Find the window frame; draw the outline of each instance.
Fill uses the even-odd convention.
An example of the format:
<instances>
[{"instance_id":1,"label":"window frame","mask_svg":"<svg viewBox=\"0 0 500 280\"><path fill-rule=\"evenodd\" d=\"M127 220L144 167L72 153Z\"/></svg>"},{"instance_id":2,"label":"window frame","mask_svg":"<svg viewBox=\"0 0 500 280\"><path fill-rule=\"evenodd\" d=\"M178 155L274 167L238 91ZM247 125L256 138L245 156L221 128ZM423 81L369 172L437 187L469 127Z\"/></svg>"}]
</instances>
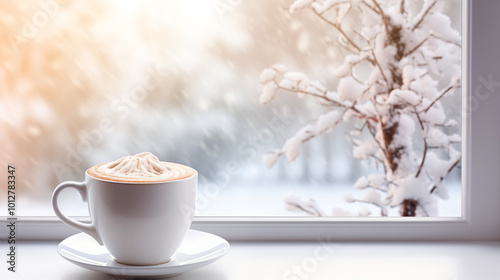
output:
<instances>
[{"instance_id":1,"label":"window frame","mask_svg":"<svg viewBox=\"0 0 500 280\"><path fill-rule=\"evenodd\" d=\"M462 70L463 79L462 88L462 125L463 129L462 158L462 217L458 218L392 217L385 218L369 217L365 218L333 217L316 218L312 217L195 217L192 228L216 234L229 240L264 241L436 241L487 241L500 240L500 203L494 203L495 196L500 198L500 188L494 188L500 180L500 162L491 151L495 143L494 139L500 139L500 126L495 127L495 120L500 118L500 97L490 94L488 98L482 99L477 109L468 110L469 105L473 100L473 90L478 88L480 81L476 77L486 77L495 71L494 48L478 51L476 47L481 45L476 37L484 37L488 27L494 26L493 18L482 17L481 13L493 8L485 6L497 5L500 9L500 4L469 0L462 0L462 49L463 53ZM60 240L77 232L64 224L55 217L18 217L18 239ZM480 16L475 17L477 24L473 24L473 7ZM500 40L493 42L489 39L490 45L496 43L500 46ZM79 220L88 221L88 217L80 217ZM472 63L477 58L481 63Z\"/></svg>"}]
</instances>

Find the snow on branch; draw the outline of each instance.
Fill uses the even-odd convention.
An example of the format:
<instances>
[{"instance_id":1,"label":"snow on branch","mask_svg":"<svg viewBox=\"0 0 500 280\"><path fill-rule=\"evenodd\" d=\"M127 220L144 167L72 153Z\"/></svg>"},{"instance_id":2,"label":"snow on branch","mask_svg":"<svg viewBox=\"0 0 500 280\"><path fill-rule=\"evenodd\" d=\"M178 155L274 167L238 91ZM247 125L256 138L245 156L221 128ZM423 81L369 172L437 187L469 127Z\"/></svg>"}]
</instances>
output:
<instances>
[{"instance_id":1,"label":"snow on branch","mask_svg":"<svg viewBox=\"0 0 500 280\"><path fill-rule=\"evenodd\" d=\"M353 186L354 188L359 190L368 188L369 187L380 191L387 192L387 182L385 176L385 174L371 174L367 177L363 176L358 179Z\"/></svg>"},{"instance_id":2,"label":"snow on branch","mask_svg":"<svg viewBox=\"0 0 500 280\"><path fill-rule=\"evenodd\" d=\"M280 64L274 64L273 67L265 69L261 73L259 81L263 86L262 93L258 101L262 104L266 104L272 101L275 95L278 88L278 84L275 81L277 74L284 73L289 70L284 66Z\"/></svg>"},{"instance_id":3,"label":"snow on branch","mask_svg":"<svg viewBox=\"0 0 500 280\"><path fill-rule=\"evenodd\" d=\"M286 208L291 211L298 212L302 212L312 216L326 216L322 209L318 206L315 200L304 196L301 196L292 192L285 195L284 200L286 204Z\"/></svg>"},{"instance_id":4,"label":"snow on branch","mask_svg":"<svg viewBox=\"0 0 500 280\"><path fill-rule=\"evenodd\" d=\"M291 5L289 9L290 13L293 13L310 5L315 0L295 0L292 5Z\"/></svg>"},{"instance_id":5,"label":"snow on branch","mask_svg":"<svg viewBox=\"0 0 500 280\"><path fill-rule=\"evenodd\" d=\"M341 120L342 116L341 112L337 111L331 111L320 116L319 116L315 124L310 124L306 126L300 130L292 137L286 141L282 149L266 154L263 159L266 166L270 168L275 164L279 156L285 154L288 161L292 161L296 159L301 152L303 145L311 139L334 128Z\"/></svg>"},{"instance_id":6,"label":"snow on branch","mask_svg":"<svg viewBox=\"0 0 500 280\"><path fill-rule=\"evenodd\" d=\"M264 85L259 100L262 105L266 104L272 101L278 89L281 89L289 92L296 93L301 97L306 96L313 97L319 104L328 106L339 107L352 110L357 114L359 118L366 118L368 117L355 106L356 99L368 90L365 85L361 84L355 79L351 77L346 77L342 84L338 89L340 93L329 91L322 84L317 81L309 79L305 74L298 72L291 72L283 65L278 64L270 68L263 70L260 77L260 83ZM279 67L279 71L276 71L277 67Z\"/></svg>"},{"instance_id":7,"label":"snow on branch","mask_svg":"<svg viewBox=\"0 0 500 280\"><path fill-rule=\"evenodd\" d=\"M371 213L371 211L365 208L363 208L357 213L344 209L338 207L334 207L332 210L332 216L337 217L353 217L357 216L362 217L366 217L370 215Z\"/></svg>"},{"instance_id":8,"label":"snow on branch","mask_svg":"<svg viewBox=\"0 0 500 280\"><path fill-rule=\"evenodd\" d=\"M330 89L302 73L290 71L284 66L277 64L261 72L260 81L263 87L259 100L262 105L271 102L278 91L312 99L332 109L305 126L288 139L281 148L264 155L263 160L267 167L271 168L282 154L290 161L294 160L300 155L302 148L310 139L332 130L341 122L353 123L357 128L347 134L353 146L353 158L373 162L377 168L382 164L383 172L361 177L353 184L354 188L365 192L364 198L354 198L351 194L345 197L346 201L374 204L381 209L381 215L387 215L387 206L400 207L400 214L407 216L437 216L436 196L445 200L448 196L444 178L460 163L461 154L453 146L460 143L461 137L454 130L457 122L446 115L445 100L461 87L461 58L460 33L452 28L449 16L444 13L447 2L439 0L422 0L421 8L415 15L406 1L348 0L296 0L290 7L291 13L301 9L309 10L335 30L338 43L350 52L334 73L339 79L335 89ZM287 203L308 210L300 210L316 216L312 202L289 198ZM345 24L347 16L351 21L351 16L360 19L349 25ZM446 87L439 88L444 82L442 77L452 77ZM369 72L359 77L354 73Z\"/></svg>"},{"instance_id":9,"label":"snow on branch","mask_svg":"<svg viewBox=\"0 0 500 280\"><path fill-rule=\"evenodd\" d=\"M321 7L321 9L319 5L313 5L313 12L324 21L335 28L340 34L342 38L346 40L350 46L352 46L358 53L362 50L347 34L341 26L340 22L345 16L351 8L351 5L347 6L343 9L339 9L338 11L337 18L337 22L328 18L325 14L325 12L329 10L330 8L334 7L333 3L332 5Z\"/></svg>"},{"instance_id":10,"label":"snow on branch","mask_svg":"<svg viewBox=\"0 0 500 280\"><path fill-rule=\"evenodd\" d=\"M373 189L368 189L365 193L364 197L360 199L356 198L353 197L352 194L346 194L344 198L346 202L352 203L357 202L371 204L380 208L381 212L381 216L387 216L388 212L387 206L387 202L384 202L380 193L377 191Z\"/></svg>"},{"instance_id":11,"label":"snow on branch","mask_svg":"<svg viewBox=\"0 0 500 280\"><path fill-rule=\"evenodd\" d=\"M433 106L433 105L448 93L454 93L454 90L459 87L461 86L461 80L459 77L455 77L455 79L452 79L452 80L449 86L444 89L440 94L440 95L430 102L430 104L422 111L427 113Z\"/></svg>"},{"instance_id":12,"label":"snow on branch","mask_svg":"<svg viewBox=\"0 0 500 280\"><path fill-rule=\"evenodd\" d=\"M415 106L422 102L422 97L415 93L415 92L408 90L394 89L390 94L387 100L388 103L392 105L402 104L406 104L410 105Z\"/></svg>"},{"instance_id":13,"label":"snow on branch","mask_svg":"<svg viewBox=\"0 0 500 280\"><path fill-rule=\"evenodd\" d=\"M427 0L425 1L420 13L415 17L415 23L412 28L412 32L413 31L418 28L425 18L429 13L434 6L436 5L437 1L438 0L430 1Z\"/></svg>"}]
</instances>

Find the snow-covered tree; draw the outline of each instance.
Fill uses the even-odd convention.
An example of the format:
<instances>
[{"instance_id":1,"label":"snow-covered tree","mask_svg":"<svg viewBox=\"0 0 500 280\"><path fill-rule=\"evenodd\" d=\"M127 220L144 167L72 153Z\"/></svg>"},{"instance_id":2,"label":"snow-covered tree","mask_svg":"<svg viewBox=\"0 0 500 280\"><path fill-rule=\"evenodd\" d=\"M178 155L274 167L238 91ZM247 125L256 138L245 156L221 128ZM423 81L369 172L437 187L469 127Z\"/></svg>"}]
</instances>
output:
<instances>
[{"instance_id":1,"label":"snow-covered tree","mask_svg":"<svg viewBox=\"0 0 500 280\"><path fill-rule=\"evenodd\" d=\"M296 94L300 97L308 97L332 109L307 125L286 141L282 148L266 154L263 159L267 167L271 168L282 154L291 162L298 157L304 144L314 137L330 131L340 122L354 123L355 127L348 135L353 145L353 155L356 159L373 161L380 171L360 178L352 185L356 189L366 189L365 197L358 198L348 193L344 199L348 202L362 202L379 206L382 217L388 215L388 207L398 207L401 216L437 216L437 198L448 199L448 192L444 182L447 175L460 162L461 154L457 147L461 140L460 135L451 132L457 121L447 118L442 102L444 97L453 95L461 85L461 37L459 32L451 27L451 19L443 13L445 2L438 0L425 0L415 7L415 1L395 0L296 0L290 7L291 14L300 10L310 10L335 30L338 44L349 52L341 66L337 68L335 73L339 80L336 91L329 90L319 82L312 80L305 74L290 71L285 65L277 64L261 72L260 82L263 86L260 101L262 105L271 102L278 90ZM320 216L325 215L312 200L290 195L285 200L289 208ZM362 73L368 69L368 75ZM348 16L351 22L347 25Z\"/></svg>"}]
</instances>

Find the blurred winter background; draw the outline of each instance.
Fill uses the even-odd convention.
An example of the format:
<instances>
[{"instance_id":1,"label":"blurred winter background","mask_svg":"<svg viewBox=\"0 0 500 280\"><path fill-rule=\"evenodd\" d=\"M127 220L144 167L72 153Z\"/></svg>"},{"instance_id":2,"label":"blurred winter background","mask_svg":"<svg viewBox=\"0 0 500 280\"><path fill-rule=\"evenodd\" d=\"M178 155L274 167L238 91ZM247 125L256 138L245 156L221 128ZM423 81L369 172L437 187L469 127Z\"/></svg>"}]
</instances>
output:
<instances>
[{"instance_id":1,"label":"blurred winter background","mask_svg":"<svg viewBox=\"0 0 500 280\"><path fill-rule=\"evenodd\" d=\"M283 196L291 191L315 198L323 210L338 207L351 211L360 211L366 205L346 204L343 199L345 191L353 192L352 185L362 174L368 174L373 167L352 158L352 148L346 138L347 127L341 125L331 133L311 141L296 161L290 163L281 158L273 169L267 169L261 160L264 154L275 149L313 118L326 109L312 102L284 94L277 96L278 101L262 107L259 102L259 73L277 61L304 73L333 89L339 81L333 74L347 53L332 40L336 33L311 13L288 13L291 1L233 1L225 0L205 1L73 1L69 0L17 1L0 1L0 27L2 39L0 46L0 113L1 141L0 160L5 170L8 163L17 167L19 215L54 215L50 203L51 193L57 184L65 180L82 181L87 167L144 151L150 151L163 160L187 164L197 169L200 175L197 214L213 216L265 216L298 215L285 209ZM461 216L461 174L459 165L446 179L450 189L450 200L439 202L440 216ZM60 198L64 203L63 210L71 215L87 215L86 207L75 192L67 191ZM455 29L461 30L461 2L446 0L446 10ZM442 100L447 112L460 121L461 96L457 94L452 98ZM5 192L0 193L0 206L6 202ZM5 173L0 179L6 181Z\"/></svg>"}]
</instances>

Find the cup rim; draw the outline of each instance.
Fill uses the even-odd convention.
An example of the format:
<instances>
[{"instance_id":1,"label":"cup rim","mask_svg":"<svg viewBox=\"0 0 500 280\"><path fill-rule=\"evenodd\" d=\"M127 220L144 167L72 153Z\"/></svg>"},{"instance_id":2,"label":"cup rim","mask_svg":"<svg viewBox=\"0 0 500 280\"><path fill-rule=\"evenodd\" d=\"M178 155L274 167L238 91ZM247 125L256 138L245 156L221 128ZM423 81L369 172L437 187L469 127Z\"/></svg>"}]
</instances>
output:
<instances>
[{"instance_id":1,"label":"cup rim","mask_svg":"<svg viewBox=\"0 0 500 280\"><path fill-rule=\"evenodd\" d=\"M93 176L88 173L88 170L92 168L91 166L90 168L86 169L85 174L86 178L87 176L95 180L105 182L111 183L126 184L137 184L146 185L159 184L170 183L181 182L189 180L197 176L198 176L198 171L195 169L191 167L195 172L195 173L191 175L191 176L176 180L157 181L153 182L136 182L120 181L116 181L99 178Z\"/></svg>"}]
</instances>

